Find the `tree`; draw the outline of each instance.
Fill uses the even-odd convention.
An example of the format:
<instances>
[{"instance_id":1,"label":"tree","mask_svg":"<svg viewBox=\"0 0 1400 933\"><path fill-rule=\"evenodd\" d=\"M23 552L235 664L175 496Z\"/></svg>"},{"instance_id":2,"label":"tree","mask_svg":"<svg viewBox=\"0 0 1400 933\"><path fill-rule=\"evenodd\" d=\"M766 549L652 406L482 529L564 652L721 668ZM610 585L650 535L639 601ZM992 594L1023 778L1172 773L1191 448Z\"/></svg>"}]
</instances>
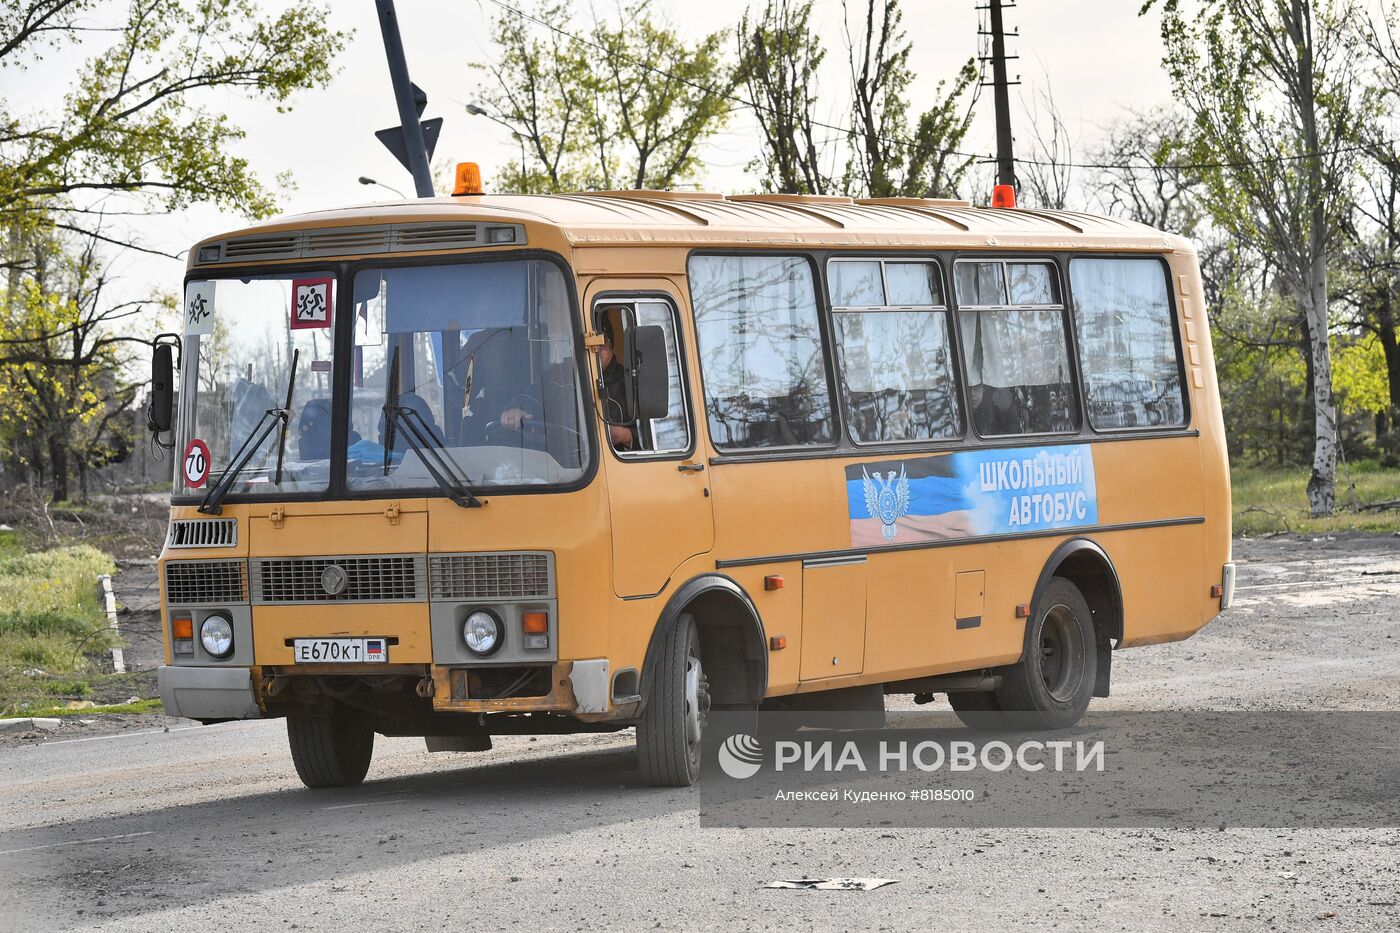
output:
<instances>
[{"instance_id":1,"label":"tree","mask_svg":"<svg viewBox=\"0 0 1400 933\"><path fill-rule=\"evenodd\" d=\"M507 11L493 25L492 40L498 51L495 62L476 66L492 76L492 84L481 92L481 110L511 129L530 153L530 165L509 163L501 175L502 187L530 193L618 187L667 189L687 181L699 167L699 146L727 122L734 78L720 55L721 32L692 43L654 20L649 0L641 0L621 10L616 24L597 17L582 30L573 20L567 4L542 3L528 11Z\"/></svg>"},{"instance_id":2,"label":"tree","mask_svg":"<svg viewBox=\"0 0 1400 933\"><path fill-rule=\"evenodd\" d=\"M76 470L85 493L88 468L122 452L122 427L139 385L131 383L125 345L146 341L123 332L131 317L154 300L119 301L111 297L109 246L158 252L109 225L113 216L170 212L201 201L255 217L273 212L273 196L249 163L232 150L245 133L213 104L215 91L236 91L284 108L297 90L327 84L348 36L327 26L328 9L302 4L276 15L263 14L252 0L131 0L122 8L92 0L23 0L0 11L0 68L19 72L46 55L72 61L74 78L61 103L47 110L20 111L0 100L0 260L7 272L0 304L0 443L48 483L56 498L68 498L70 472Z\"/></svg>"},{"instance_id":3,"label":"tree","mask_svg":"<svg viewBox=\"0 0 1400 933\"><path fill-rule=\"evenodd\" d=\"M6 354L4 366L0 366L0 443L47 483L56 501L70 498L69 475L76 469L82 496L87 497L89 470L125 453L134 441L125 434L123 417L135 400L139 386L125 378L131 357L123 348L146 340L125 333L118 323L170 302L159 298L113 302L108 296L113 275L101 252L99 237L52 234L33 240L22 275L13 276L4 297L5 316L0 319L0 346Z\"/></svg>"},{"instance_id":4,"label":"tree","mask_svg":"<svg viewBox=\"0 0 1400 933\"><path fill-rule=\"evenodd\" d=\"M94 31L86 22L104 13L97 0L24 0L0 16L0 67L21 70L38 56L64 54L74 59L75 82L56 112L19 113L0 100L0 220L11 234L51 223L61 229L94 233L98 209L78 199L120 194L142 212L175 210L204 201L253 217L272 213L274 200L246 160L234 154L231 147L246 134L223 113L199 105L196 95L216 89L235 90L285 106L295 91L328 83L347 35L327 27L328 9L298 5L272 18L261 13L252 0L132 0L110 46L83 61L80 56L84 40Z\"/></svg>"},{"instance_id":5,"label":"tree","mask_svg":"<svg viewBox=\"0 0 1400 933\"><path fill-rule=\"evenodd\" d=\"M903 29L899 0L866 0L863 23L858 37L851 34L849 9L843 0L843 18L852 96L851 151L845 186L853 193L876 197L956 197L958 185L975 159L957 152L969 130L979 85L976 59L969 59L953 79L951 87L941 80L934 93L932 106L919 117L916 131L911 135L908 128L908 91L914 76L908 62L912 48Z\"/></svg>"},{"instance_id":6,"label":"tree","mask_svg":"<svg viewBox=\"0 0 1400 933\"><path fill-rule=\"evenodd\" d=\"M1055 101L1047 73L1043 80L1043 89L1030 106L1023 105L1030 128L1031 158L1021 161L1024 174L1023 184L1033 204L1043 209L1064 210L1070 206L1073 169L1073 147L1065 121Z\"/></svg>"},{"instance_id":7,"label":"tree","mask_svg":"<svg viewBox=\"0 0 1400 933\"><path fill-rule=\"evenodd\" d=\"M602 58L594 63L591 125L601 170L610 172L615 152L622 167L617 177L626 187L666 189L690 176L699 164L698 143L723 127L728 117L734 77L719 53L724 34L717 32L697 41L688 41L652 20L649 0L641 0L623 9L617 25L599 21L594 27L593 38ZM604 187L614 187L614 178L604 177Z\"/></svg>"},{"instance_id":8,"label":"tree","mask_svg":"<svg viewBox=\"0 0 1400 933\"><path fill-rule=\"evenodd\" d=\"M1176 109L1159 108L1142 113L1131 113L1108 127L1105 138L1089 152L1088 163L1102 166L1091 188L1091 195L1097 208L1108 214L1192 238L1202 229L1204 210L1200 202L1200 173L1180 166L1189 156L1191 121L1187 115Z\"/></svg>"},{"instance_id":9,"label":"tree","mask_svg":"<svg viewBox=\"0 0 1400 933\"><path fill-rule=\"evenodd\" d=\"M1308 490L1310 509L1315 517L1333 513L1338 430L1329 345L1328 263L1341 240L1342 219L1347 213L1354 162L1353 145L1371 107L1371 93L1361 88L1356 64L1360 42L1351 0L1207 0L1203 14L1185 10L1180 0L1161 0L1161 31L1175 95L1193 116L1192 156L1204 166L1205 200L1215 221L1230 234L1270 257L1300 313L1314 414L1314 448ZM1158 2L1147 0L1143 13Z\"/></svg>"},{"instance_id":10,"label":"tree","mask_svg":"<svg viewBox=\"0 0 1400 933\"><path fill-rule=\"evenodd\" d=\"M760 171L762 188L769 192L800 194L829 194L834 188L833 171L825 169L827 145L815 121L818 100L817 75L827 51L810 23L814 0L768 0L755 18L752 8L744 12L736 34L739 60L737 76L754 105L754 114L761 134L759 155L749 167Z\"/></svg>"},{"instance_id":11,"label":"tree","mask_svg":"<svg viewBox=\"0 0 1400 933\"><path fill-rule=\"evenodd\" d=\"M590 75L588 55L579 53L578 43L554 29L538 29L536 21L565 24L571 20L567 3L540 3L531 17L516 9L507 9L492 22L491 41L498 51L495 62L472 64L495 80L481 91L479 107L490 117L508 125L523 147L520 163L510 162L500 171L498 184L505 190L521 193L544 193L583 189L591 177L584 161L588 135L583 119Z\"/></svg>"}]
</instances>

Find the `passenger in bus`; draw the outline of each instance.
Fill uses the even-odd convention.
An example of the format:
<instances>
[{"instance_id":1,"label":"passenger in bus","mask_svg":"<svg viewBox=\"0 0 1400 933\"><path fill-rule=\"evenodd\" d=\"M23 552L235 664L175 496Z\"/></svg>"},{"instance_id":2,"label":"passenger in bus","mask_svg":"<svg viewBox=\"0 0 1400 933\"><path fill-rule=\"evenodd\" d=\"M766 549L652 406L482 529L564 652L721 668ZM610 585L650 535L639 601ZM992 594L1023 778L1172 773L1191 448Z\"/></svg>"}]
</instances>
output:
<instances>
[{"instance_id":1,"label":"passenger in bus","mask_svg":"<svg viewBox=\"0 0 1400 933\"><path fill-rule=\"evenodd\" d=\"M604 314L601 327L604 342L599 352L599 361L602 372L604 392L603 402L609 422L630 422L634 420L627 408L623 369L615 354L615 336L611 319ZM617 450L630 450L634 448L636 440L634 425L609 423L608 428L610 444Z\"/></svg>"}]
</instances>

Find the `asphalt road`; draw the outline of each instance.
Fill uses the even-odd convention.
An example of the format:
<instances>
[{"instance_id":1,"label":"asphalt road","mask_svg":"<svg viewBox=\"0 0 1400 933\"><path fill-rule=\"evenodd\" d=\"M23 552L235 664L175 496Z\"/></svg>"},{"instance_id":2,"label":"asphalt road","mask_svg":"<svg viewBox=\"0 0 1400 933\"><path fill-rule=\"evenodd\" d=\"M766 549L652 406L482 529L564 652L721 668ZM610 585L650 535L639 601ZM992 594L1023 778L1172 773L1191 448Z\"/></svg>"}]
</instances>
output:
<instances>
[{"instance_id":1,"label":"asphalt road","mask_svg":"<svg viewBox=\"0 0 1400 933\"><path fill-rule=\"evenodd\" d=\"M1246 928L1393 929L1400 925L1400 830L717 830L698 827L695 792L639 788L629 735L500 739L490 754L427 755L420 740L380 739L368 781L361 788L313 793L301 788L290 765L280 721L101 735L0 748L0 929L186 930L191 929L699 929L1012 928L1233 930ZM1095 708L1400 710L1400 537L1311 542L1294 539L1238 543L1242 585L1236 608L1189 642L1124 652L1115 657L1115 695ZM871 892L768 890L760 886L773 878L877 876L898 882Z\"/></svg>"}]
</instances>

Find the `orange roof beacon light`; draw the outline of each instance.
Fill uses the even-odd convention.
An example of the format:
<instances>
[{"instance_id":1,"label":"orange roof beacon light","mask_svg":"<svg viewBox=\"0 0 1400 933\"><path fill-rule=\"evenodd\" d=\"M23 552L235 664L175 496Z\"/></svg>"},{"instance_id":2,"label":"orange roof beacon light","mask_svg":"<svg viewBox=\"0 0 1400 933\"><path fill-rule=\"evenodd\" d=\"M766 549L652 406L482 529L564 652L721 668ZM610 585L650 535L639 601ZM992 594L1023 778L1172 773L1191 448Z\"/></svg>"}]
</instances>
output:
<instances>
[{"instance_id":1,"label":"orange roof beacon light","mask_svg":"<svg viewBox=\"0 0 1400 933\"><path fill-rule=\"evenodd\" d=\"M1015 186L1003 184L993 186L991 205L994 208L1016 208Z\"/></svg>"},{"instance_id":2,"label":"orange roof beacon light","mask_svg":"<svg viewBox=\"0 0 1400 933\"><path fill-rule=\"evenodd\" d=\"M473 162L464 162L456 164L455 179L453 196L478 195L485 194L478 164Z\"/></svg>"}]
</instances>

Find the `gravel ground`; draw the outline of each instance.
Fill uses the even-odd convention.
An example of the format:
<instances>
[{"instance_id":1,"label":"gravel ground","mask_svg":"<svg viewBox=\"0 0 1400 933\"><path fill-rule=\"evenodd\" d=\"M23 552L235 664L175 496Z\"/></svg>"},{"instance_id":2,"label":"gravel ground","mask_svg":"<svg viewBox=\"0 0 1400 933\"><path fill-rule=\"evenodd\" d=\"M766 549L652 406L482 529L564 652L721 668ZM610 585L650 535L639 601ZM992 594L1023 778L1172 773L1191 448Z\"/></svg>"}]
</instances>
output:
<instances>
[{"instance_id":1,"label":"gravel ground","mask_svg":"<svg viewBox=\"0 0 1400 933\"><path fill-rule=\"evenodd\" d=\"M1395 929L1400 923L1400 830L911 830L699 829L694 792L639 788L628 734L501 739L489 754L428 756L417 739L380 739L368 782L360 788L313 793L302 790L291 768L279 722L202 727L131 716L142 729L106 735L61 732L41 745L0 749L0 929L441 929L650 929L1059 928L1079 930ZM1400 710L1400 537L1237 541L1241 583L1236 607L1189 642L1123 652L1115 657L1114 695L1096 709ZM766 880L803 877L885 877L898 882L871 892L765 890Z\"/></svg>"}]
</instances>

